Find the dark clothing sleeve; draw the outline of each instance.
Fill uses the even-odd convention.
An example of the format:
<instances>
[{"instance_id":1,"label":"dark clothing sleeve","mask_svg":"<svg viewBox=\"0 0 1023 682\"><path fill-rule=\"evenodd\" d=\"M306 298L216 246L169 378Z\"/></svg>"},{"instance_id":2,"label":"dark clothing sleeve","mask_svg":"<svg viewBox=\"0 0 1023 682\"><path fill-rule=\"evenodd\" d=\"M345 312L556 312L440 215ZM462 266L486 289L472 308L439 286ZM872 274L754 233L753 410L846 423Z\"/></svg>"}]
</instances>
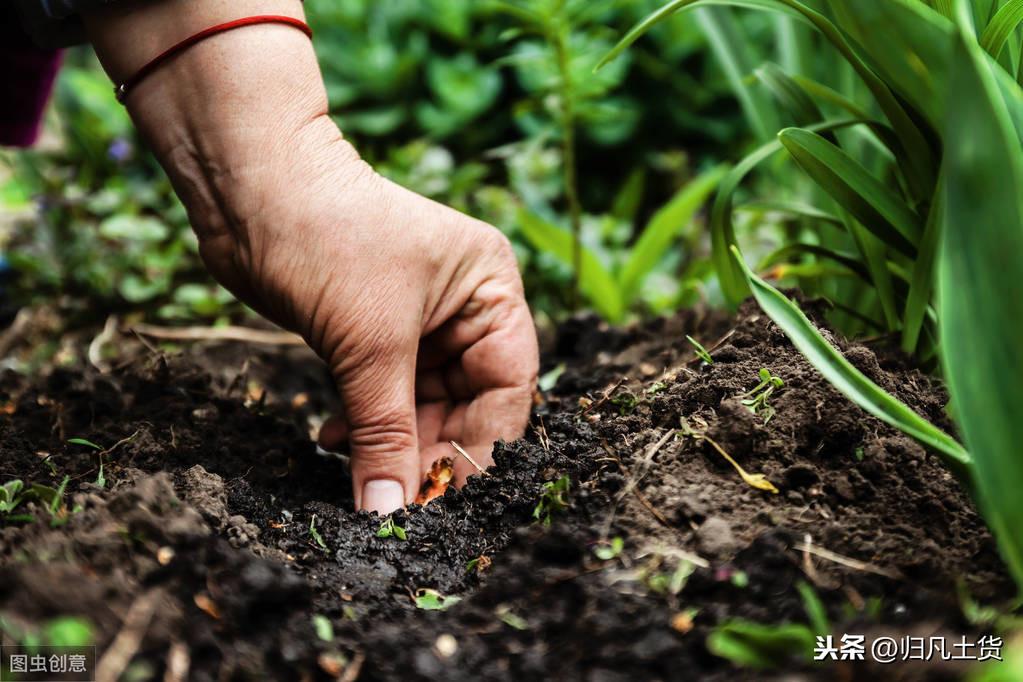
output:
<instances>
[{"instance_id":1,"label":"dark clothing sleeve","mask_svg":"<svg viewBox=\"0 0 1023 682\"><path fill-rule=\"evenodd\" d=\"M27 146L33 143L38 135L43 113L54 82L60 61L59 50L38 47L23 29L16 11L10 3L3 2L0 6L0 102L4 103L0 108L0 146Z\"/></svg>"}]
</instances>

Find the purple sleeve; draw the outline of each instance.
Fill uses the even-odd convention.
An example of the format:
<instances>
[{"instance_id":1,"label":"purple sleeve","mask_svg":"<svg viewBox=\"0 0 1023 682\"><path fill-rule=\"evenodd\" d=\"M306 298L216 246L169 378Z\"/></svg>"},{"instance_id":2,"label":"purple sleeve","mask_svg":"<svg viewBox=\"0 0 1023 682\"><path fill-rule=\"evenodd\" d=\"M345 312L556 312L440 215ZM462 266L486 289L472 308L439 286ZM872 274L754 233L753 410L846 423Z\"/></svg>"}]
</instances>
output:
<instances>
[{"instance_id":1,"label":"purple sleeve","mask_svg":"<svg viewBox=\"0 0 1023 682\"><path fill-rule=\"evenodd\" d=\"M0 108L0 146L29 146L36 140L45 108L59 67L61 55L60 51L39 48L34 45L28 35L22 31L19 18L13 10L6 7L0 7L0 102L5 103Z\"/></svg>"}]
</instances>

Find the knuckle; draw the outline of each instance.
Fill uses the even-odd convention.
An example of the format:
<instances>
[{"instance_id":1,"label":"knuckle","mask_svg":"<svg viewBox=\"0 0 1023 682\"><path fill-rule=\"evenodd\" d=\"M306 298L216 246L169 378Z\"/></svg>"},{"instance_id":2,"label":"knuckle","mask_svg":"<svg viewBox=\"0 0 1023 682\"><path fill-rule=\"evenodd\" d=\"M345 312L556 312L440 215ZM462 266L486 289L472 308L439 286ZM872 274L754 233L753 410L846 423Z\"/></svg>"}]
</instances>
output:
<instances>
[{"instance_id":1,"label":"knuckle","mask_svg":"<svg viewBox=\"0 0 1023 682\"><path fill-rule=\"evenodd\" d=\"M349 436L350 445L354 454L359 457L385 460L402 456L417 447L417 439L412 425L404 415L395 412L388 416L385 412L381 417L380 423L353 427Z\"/></svg>"}]
</instances>

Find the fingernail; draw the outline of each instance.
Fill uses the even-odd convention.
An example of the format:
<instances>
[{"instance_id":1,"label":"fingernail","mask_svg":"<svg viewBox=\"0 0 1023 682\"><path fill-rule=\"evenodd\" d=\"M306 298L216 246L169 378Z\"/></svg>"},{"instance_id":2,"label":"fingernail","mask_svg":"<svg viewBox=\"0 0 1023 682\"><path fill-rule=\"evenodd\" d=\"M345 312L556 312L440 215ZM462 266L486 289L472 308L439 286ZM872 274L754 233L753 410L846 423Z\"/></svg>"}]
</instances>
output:
<instances>
[{"instance_id":1,"label":"fingernail","mask_svg":"<svg viewBox=\"0 0 1023 682\"><path fill-rule=\"evenodd\" d=\"M376 479L365 482L363 490L362 505L366 511L374 511L382 515L394 512L404 506L404 492L401 484L397 480L381 479Z\"/></svg>"}]
</instances>

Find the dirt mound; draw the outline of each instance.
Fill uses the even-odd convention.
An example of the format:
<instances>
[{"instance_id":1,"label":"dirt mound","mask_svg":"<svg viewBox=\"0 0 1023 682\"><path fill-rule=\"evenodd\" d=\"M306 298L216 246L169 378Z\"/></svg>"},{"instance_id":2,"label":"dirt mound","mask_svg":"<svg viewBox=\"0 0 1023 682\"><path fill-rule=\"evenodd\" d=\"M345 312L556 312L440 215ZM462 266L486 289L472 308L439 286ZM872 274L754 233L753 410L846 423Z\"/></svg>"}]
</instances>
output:
<instances>
[{"instance_id":1,"label":"dirt mound","mask_svg":"<svg viewBox=\"0 0 1023 682\"><path fill-rule=\"evenodd\" d=\"M960 612L957 588L983 601L1003 600L1014 593L989 536L972 505L935 456L844 400L799 356L777 328L749 306L731 323L688 314L627 330L605 328L589 319L566 323L545 359L546 369L565 368L536 411L526 438L495 448L496 469L428 505L394 515L406 538L377 536L383 519L354 511L343 465L317 457L307 432L310 408L332 402L325 382L312 381L271 402L245 394L244 383L198 367L190 357L151 356L109 375L60 368L39 382L8 373L0 377L0 401L15 410L0 426L0 476L55 486L69 475L66 518L56 525L42 506L27 507L35 522L9 523L0 530L0 612L9 638L69 613L91 620L108 670L134 666L166 679L534 679L735 679L735 668L706 649L707 634L735 617L767 624L808 620L797 584L814 586L836 632L974 633ZM929 419L948 429L945 391L932 379L872 350L835 339L850 361ZM861 663L823 667L792 660L787 668L820 679L866 679L878 674ZM883 668L886 679L957 679L962 668ZM762 369L783 382L753 406L761 380ZM695 359L686 333L710 346L713 365ZM762 476L778 494L749 485L738 471ZM103 452L67 440L78 437L98 444ZM101 459L106 486L96 485Z\"/></svg>"}]
</instances>

